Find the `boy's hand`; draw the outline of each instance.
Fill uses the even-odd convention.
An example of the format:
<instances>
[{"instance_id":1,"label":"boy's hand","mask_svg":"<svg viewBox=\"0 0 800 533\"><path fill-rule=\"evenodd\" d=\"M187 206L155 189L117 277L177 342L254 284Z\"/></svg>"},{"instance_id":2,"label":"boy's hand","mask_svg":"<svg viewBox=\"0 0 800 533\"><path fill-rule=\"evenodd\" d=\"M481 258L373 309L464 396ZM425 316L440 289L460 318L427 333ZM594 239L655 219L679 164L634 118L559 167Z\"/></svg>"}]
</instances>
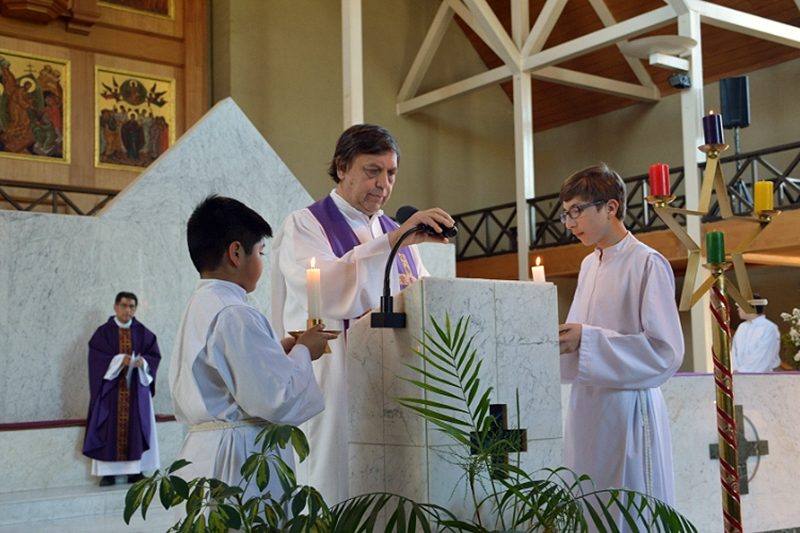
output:
<instances>
[{"instance_id":1,"label":"boy's hand","mask_svg":"<svg viewBox=\"0 0 800 533\"><path fill-rule=\"evenodd\" d=\"M580 346L582 329L582 324L561 324L559 327L559 346L560 354L570 353L578 350Z\"/></svg>"},{"instance_id":2,"label":"boy's hand","mask_svg":"<svg viewBox=\"0 0 800 533\"><path fill-rule=\"evenodd\" d=\"M338 337L338 333L332 333L324 331L325 324L319 324L304 332L297 340L297 344L301 344L307 347L311 355L311 360L318 360L323 354L328 341Z\"/></svg>"},{"instance_id":3,"label":"boy's hand","mask_svg":"<svg viewBox=\"0 0 800 533\"><path fill-rule=\"evenodd\" d=\"M288 354L295 345L296 341L294 337L289 336L284 338L280 340L280 342L283 348L284 352Z\"/></svg>"}]
</instances>

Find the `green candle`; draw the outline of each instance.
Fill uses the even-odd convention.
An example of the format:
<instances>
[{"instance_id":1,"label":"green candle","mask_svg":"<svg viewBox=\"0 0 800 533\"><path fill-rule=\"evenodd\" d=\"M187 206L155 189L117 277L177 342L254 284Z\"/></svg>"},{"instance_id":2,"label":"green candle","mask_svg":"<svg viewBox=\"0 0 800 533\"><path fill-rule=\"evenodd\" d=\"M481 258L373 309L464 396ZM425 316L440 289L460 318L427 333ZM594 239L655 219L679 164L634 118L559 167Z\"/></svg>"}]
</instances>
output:
<instances>
[{"instance_id":1,"label":"green candle","mask_svg":"<svg viewBox=\"0 0 800 533\"><path fill-rule=\"evenodd\" d=\"M725 259L725 254L724 233L720 231L710 231L706 233L706 257L708 263L723 263Z\"/></svg>"}]
</instances>

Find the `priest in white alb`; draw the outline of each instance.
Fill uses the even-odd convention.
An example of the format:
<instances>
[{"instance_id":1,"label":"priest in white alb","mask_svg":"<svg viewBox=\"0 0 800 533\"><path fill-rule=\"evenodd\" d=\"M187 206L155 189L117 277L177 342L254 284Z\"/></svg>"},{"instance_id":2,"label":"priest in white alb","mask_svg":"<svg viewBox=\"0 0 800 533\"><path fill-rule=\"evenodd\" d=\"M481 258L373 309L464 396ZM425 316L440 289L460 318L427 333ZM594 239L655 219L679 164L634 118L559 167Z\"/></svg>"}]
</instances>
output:
<instances>
[{"instance_id":1,"label":"priest in white alb","mask_svg":"<svg viewBox=\"0 0 800 533\"><path fill-rule=\"evenodd\" d=\"M438 232L455 224L446 212L436 208L416 212L400 226L382 212L382 208L391 195L397 177L399 150L396 140L381 126L361 124L348 128L339 138L328 172L337 185L329 195L307 207L291 213L275 236L272 249L272 321L279 334L305 329L308 318L321 318L329 328L346 330L350 320L358 318L379 305L386 265L392 247L406 231L423 223ZM330 505L349 498L349 454L347 442L348 414L347 367L345 353L346 334L330 343L331 353L314 363L314 371L325 398L325 411L302 426L310 442L310 455L306 462L298 466L298 478L318 489ZM425 242L447 242L446 238L424 232L410 234L399 251L390 278L391 293L396 293L427 273L414 244ZM309 317L306 271L313 258L320 273L321 317Z\"/></svg>"}]
</instances>

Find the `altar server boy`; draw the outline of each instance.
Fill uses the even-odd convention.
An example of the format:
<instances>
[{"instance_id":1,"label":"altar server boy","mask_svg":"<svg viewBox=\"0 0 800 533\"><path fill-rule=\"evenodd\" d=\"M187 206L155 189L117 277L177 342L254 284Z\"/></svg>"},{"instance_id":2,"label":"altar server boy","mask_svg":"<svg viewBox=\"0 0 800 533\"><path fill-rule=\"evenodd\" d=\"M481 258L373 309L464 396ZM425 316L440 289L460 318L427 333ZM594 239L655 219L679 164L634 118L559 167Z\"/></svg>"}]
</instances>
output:
<instances>
[{"instance_id":1,"label":"altar server boy","mask_svg":"<svg viewBox=\"0 0 800 533\"><path fill-rule=\"evenodd\" d=\"M659 387L677 371L683 359L684 343L675 297L674 276L669 263L661 254L636 239L624 226L626 193L624 183L617 173L603 163L580 171L569 177L561 186L562 222L583 244L595 248L581 263L575 295L565 324L560 326L561 375L564 382L572 384L564 430L565 464L579 474L588 474L598 489L615 487L635 490L655 497L669 504L675 504L671 441L667 408Z\"/></svg>"},{"instance_id":2,"label":"altar server boy","mask_svg":"<svg viewBox=\"0 0 800 533\"><path fill-rule=\"evenodd\" d=\"M264 239L273 236L269 224L257 213L237 200L211 195L195 209L188 222L187 235L189 253L200 278L182 318L172 359L169 378L176 418L190 427L179 456L193 463L179 472L188 479L202 476L216 478L234 486L241 481L240 468L251 453L261 451L254 445L257 434L270 423L298 425L322 411L325 405L312 370L312 361L320 357L328 340L336 336L323 331L323 324L301 334L296 343L290 338L279 340L265 316L248 303L246 295L255 289L263 270ZM268 490L275 500L284 494L276 475L271 475ZM294 460L291 450L281 450L280 457L292 467ZM256 483L250 483L244 498L258 494Z\"/></svg>"}]
</instances>

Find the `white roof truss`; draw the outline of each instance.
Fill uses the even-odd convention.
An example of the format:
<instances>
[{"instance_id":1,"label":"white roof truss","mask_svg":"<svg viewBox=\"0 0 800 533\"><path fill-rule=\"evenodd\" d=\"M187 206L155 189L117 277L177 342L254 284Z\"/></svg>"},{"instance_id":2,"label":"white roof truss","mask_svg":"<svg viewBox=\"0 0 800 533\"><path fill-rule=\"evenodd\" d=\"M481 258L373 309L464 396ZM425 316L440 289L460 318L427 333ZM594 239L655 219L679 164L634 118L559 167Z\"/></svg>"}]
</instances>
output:
<instances>
[{"instance_id":1,"label":"white roof truss","mask_svg":"<svg viewBox=\"0 0 800 533\"><path fill-rule=\"evenodd\" d=\"M511 79L516 73L529 72L533 78L654 103L660 99L660 93L641 61L635 58L625 58L640 84L629 83L557 67L559 63L611 45L618 46L630 39L675 21L678 16L691 12L697 13L704 23L795 48L800 48L800 28L722 6L703 0L664 0L665 5L622 22L616 21L603 0L588 0L605 28L546 49L543 48L568 0L547 0L532 27L528 28L529 12L528 0L511 0L512 36L505 30L486 0L443 0L399 92L397 114L406 114L447 99ZM503 61L504 65L422 94L417 94L429 66L454 15L462 19L492 50ZM800 0L795 1L800 9Z\"/></svg>"}]
</instances>

